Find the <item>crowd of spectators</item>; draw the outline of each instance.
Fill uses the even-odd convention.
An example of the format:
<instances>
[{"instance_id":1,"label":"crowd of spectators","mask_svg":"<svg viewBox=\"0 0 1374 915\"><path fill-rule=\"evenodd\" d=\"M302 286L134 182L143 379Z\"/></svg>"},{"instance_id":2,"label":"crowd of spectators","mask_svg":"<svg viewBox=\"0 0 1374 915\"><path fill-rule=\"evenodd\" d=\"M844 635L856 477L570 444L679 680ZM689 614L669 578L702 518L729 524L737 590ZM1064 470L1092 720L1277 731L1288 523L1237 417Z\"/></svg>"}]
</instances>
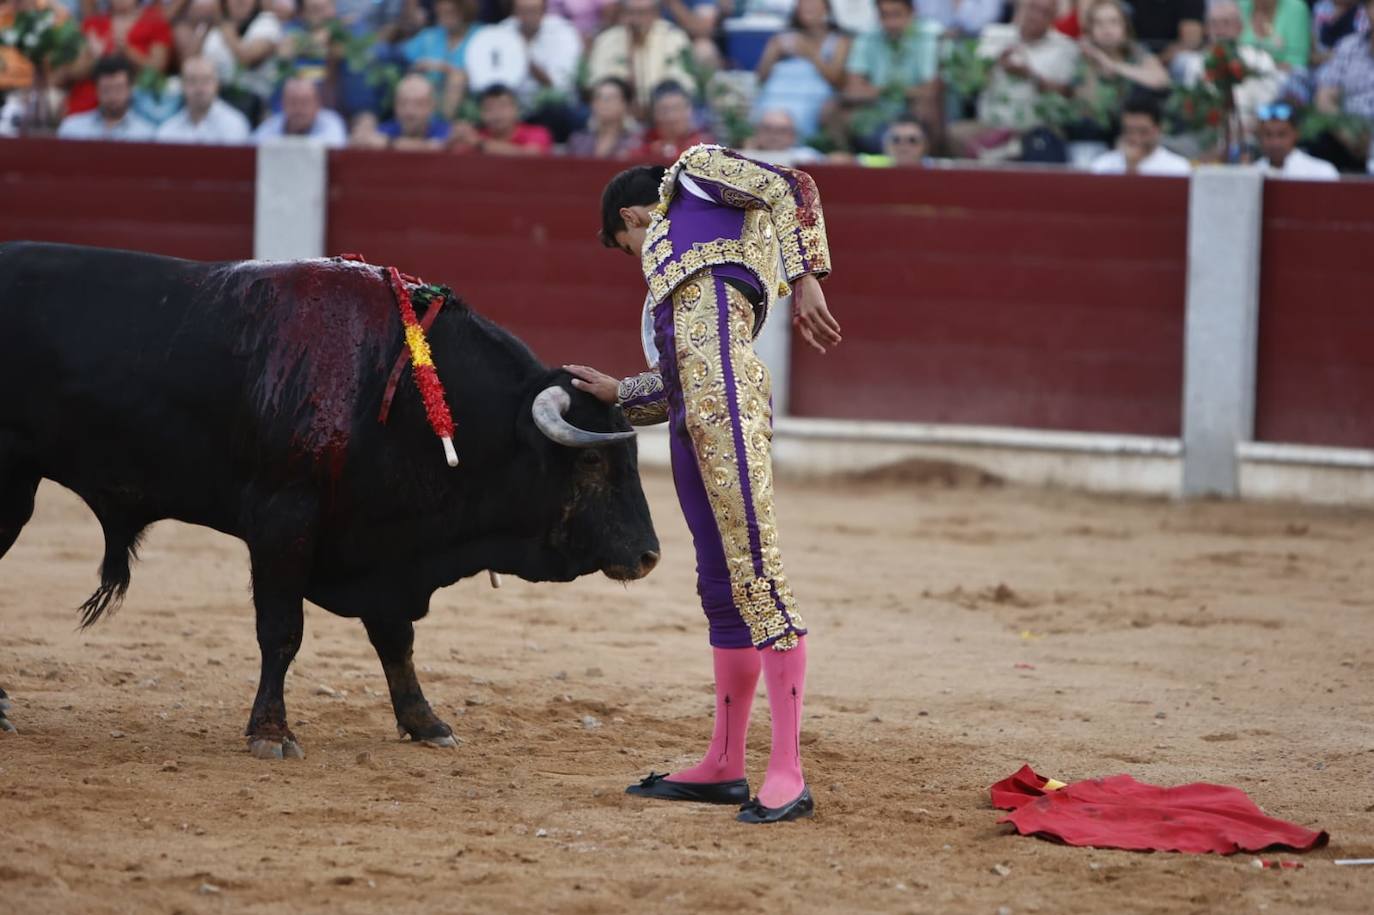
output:
<instances>
[{"instance_id":1,"label":"crowd of spectators","mask_svg":"<svg viewBox=\"0 0 1374 915\"><path fill-rule=\"evenodd\" d=\"M837 159L878 167L924 167L945 158L1071 163L1099 172L1182 173L1198 161L1249 161L1300 178L1366 171L1374 122L1374 0L1025 0L0 0L0 134L56 132L59 137L230 144L301 135L331 146L515 156L568 155L666 161L698 141L725 142L782 165ZM15 24L43 10L80 29L79 47L60 62L27 52Z\"/></svg>"}]
</instances>

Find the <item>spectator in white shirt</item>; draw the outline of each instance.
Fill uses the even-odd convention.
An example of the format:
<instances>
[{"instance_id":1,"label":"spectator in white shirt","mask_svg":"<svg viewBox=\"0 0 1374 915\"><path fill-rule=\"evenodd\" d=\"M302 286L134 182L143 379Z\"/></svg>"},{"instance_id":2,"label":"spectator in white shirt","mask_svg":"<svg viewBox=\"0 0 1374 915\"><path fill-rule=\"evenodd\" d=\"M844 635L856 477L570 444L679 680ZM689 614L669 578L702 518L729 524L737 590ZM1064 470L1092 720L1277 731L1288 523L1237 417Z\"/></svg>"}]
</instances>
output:
<instances>
[{"instance_id":1,"label":"spectator in white shirt","mask_svg":"<svg viewBox=\"0 0 1374 915\"><path fill-rule=\"evenodd\" d=\"M68 139L143 141L153 140L155 129L152 124L131 110L133 94L133 65L122 54L102 57L94 66L93 77L96 84L97 108L65 117L58 128L58 137Z\"/></svg>"},{"instance_id":2,"label":"spectator in white shirt","mask_svg":"<svg viewBox=\"0 0 1374 915\"><path fill-rule=\"evenodd\" d=\"M682 29L662 18L660 0L620 0L619 23L604 30L593 40L586 59L585 84L591 87L607 77L617 77L629 83L635 92L636 114L648 114L655 89L665 82L675 82L683 86L694 85L695 81L684 60L684 51L691 53L692 41Z\"/></svg>"},{"instance_id":3,"label":"spectator in white shirt","mask_svg":"<svg viewBox=\"0 0 1374 915\"><path fill-rule=\"evenodd\" d=\"M547 0L513 0L512 15L496 26L523 45L528 64L524 78L512 86L529 122L548 128L557 142L564 143L579 126L581 119L575 109L575 83L582 52L582 39L576 27L562 16L547 12Z\"/></svg>"},{"instance_id":4,"label":"spectator in white shirt","mask_svg":"<svg viewBox=\"0 0 1374 915\"><path fill-rule=\"evenodd\" d=\"M234 145L247 143L252 132L247 118L235 108L218 98L219 82L214 64L206 57L192 57L181 64L182 88L185 104L184 108L159 127L156 138L159 142L197 144Z\"/></svg>"},{"instance_id":5,"label":"spectator in white shirt","mask_svg":"<svg viewBox=\"0 0 1374 915\"><path fill-rule=\"evenodd\" d=\"M1332 163L1315 157L1297 148L1299 132L1295 122L1297 112L1288 103L1275 103L1258 108L1258 141L1263 156L1258 163L1265 175L1298 180L1338 180L1339 172Z\"/></svg>"},{"instance_id":6,"label":"spectator in white shirt","mask_svg":"<svg viewBox=\"0 0 1374 915\"><path fill-rule=\"evenodd\" d=\"M1164 176L1187 176L1191 171L1191 164L1187 159L1164 148L1160 143L1162 134L1159 102L1153 96L1142 93L1128 99L1123 108L1121 120L1121 132L1118 149L1105 153L1092 162L1091 171L1098 174L1130 174Z\"/></svg>"},{"instance_id":7,"label":"spectator in white shirt","mask_svg":"<svg viewBox=\"0 0 1374 915\"><path fill-rule=\"evenodd\" d=\"M575 26L562 16L547 12L547 0L513 0L512 15L497 26L516 33L525 44L529 64L527 78L519 85L513 86L522 104L529 106L540 91L547 90L567 98L572 96L582 49L581 38Z\"/></svg>"},{"instance_id":8,"label":"spectator in white shirt","mask_svg":"<svg viewBox=\"0 0 1374 915\"><path fill-rule=\"evenodd\" d=\"M189 0L184 17L174 27L179 55L184 59L196 56L204 56L216 70L221 88L227 87L244 95L243 102L251 114L264 109L276 86L277 74L275 54L283 35L283 26L278 17L257 0Z\"/></svg>"},{"instance_id":9,"label":"spectator in white shirt","mask_svg":"<svg viewBox=\"0 0 1374 915\"><path fill-rule=\"evenodd\" d=\"M991 66L986 83L978 98L976 121L956 122L949 127L949 144L957 155L973 158L1004 158L1014 150L1016 135L1045 125L1039 106L1042 96L1068 94L1081 55L1077 43L1053 28L1058 4L1053 0L1017 0L1015 21L1010 24L993 23L983 28L975 54Z\"/></svg>"},{"instance_id":10,"label":"spectator in white shirt","mask_svg":"<svg viewBox=\"0 0 1374 915\"><path fill-rule=\"evenodd\" d=\"M254 139L259 143L271 139L285 137L296 137L315 140L328 147L343 147L347 142L347 128L340 114L322 107L318 84L307 78L294 76L284 84L282 96L282 111L263 122L254 133Z\"/></svg>"},{"instance_id":11,"label":"spectator in white shirt","mask_svg":"<svg viewBox=\"0 0 1374 915\"><path fill-rule=\"evenodd\" d=\"M468 90L471 95L478 96L493 86L510 87L524 85L529 76L529 59L525 42L518 33L509 29L488 26L475 29L467 43L463 54Z\"/></svg>"}]
</instances>

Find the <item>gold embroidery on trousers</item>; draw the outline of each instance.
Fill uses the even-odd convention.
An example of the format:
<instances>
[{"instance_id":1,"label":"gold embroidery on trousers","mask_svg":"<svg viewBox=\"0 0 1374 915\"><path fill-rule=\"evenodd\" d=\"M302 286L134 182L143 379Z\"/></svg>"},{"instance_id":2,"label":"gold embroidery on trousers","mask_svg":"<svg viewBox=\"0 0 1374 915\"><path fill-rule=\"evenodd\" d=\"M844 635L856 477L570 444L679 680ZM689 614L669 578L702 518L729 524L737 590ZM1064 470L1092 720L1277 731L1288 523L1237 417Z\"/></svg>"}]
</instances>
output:
<instances>
[{"instance_id":1,"label":"gold embroidery on trousers","mask_svg":"<svg viewBox=\"0 0 1374 915\"><path fill-rule=\"evenodd\" d=\"M752 347L753 310L746 296L724 282L725 300L720 302L716 278L705 271L692 275L673 295L672 307L677 344L676 356L688 430L724 550L733 599L757 647L769 644L779 650L791 649L805 629L783 569L774 515L771 452L770 375ZM761 574L755 570L748 520L751 509L757 526ZM735 403L745 454L738 455L730 404ZM733 370L733 386L728 386L724 366L727 354ZM723 340L720 333L721 308L726 312L727 335ZM741 480L740 467L744 466L748 480Z\"/></svg>"}]
</instances>

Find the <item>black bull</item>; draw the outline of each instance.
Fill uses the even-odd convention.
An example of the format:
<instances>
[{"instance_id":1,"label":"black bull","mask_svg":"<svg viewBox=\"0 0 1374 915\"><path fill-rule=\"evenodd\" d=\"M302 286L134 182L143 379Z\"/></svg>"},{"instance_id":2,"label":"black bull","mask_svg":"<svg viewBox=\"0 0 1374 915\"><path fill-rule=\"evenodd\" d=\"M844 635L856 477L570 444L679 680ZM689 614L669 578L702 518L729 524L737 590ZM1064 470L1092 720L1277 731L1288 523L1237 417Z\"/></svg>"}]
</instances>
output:
<instances>
[{"instance_id":1,"label":"black bull","mask_svg":"<svg viewBox=\"0 0 1374 915\"><path fill-rule=\"evenodd\" d=\"M262 668L247 734L255 756L301 755L286 717L282 682L302 640L303 600L363 622L385 672L399 729L415 740L452 746L452 732L425 701L412 664L413 622L425 616L434 590L488 569L535 581L566 581L598 570L617 580L640 578L657 562L659 546L639 480L633 434L620 412L571 387L566 373L546 369L517 338L448 297L427 336L455 420L459 467L449 468L407 368L384 424L378 421L387 378L403 347L402 326L391 290L380 268L339 261L198 263L136 253L33 243L0 244L0 557L32 514L36 487L46 477L76 492L97 516L106 538L99 588L81 608L87 626L120 601L129 583L129 564L145 527L166 517L212 528L243 540L248 547Z\"/></svg>"}]
</instances>

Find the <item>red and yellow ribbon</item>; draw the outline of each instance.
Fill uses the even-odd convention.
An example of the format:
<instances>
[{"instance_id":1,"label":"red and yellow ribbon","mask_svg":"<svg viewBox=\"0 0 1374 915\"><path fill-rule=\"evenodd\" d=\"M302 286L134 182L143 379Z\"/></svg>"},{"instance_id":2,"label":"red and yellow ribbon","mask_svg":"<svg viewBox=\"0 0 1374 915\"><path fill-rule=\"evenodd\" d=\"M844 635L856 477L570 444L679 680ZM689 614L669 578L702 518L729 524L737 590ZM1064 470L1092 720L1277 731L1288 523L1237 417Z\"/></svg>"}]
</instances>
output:
<instances>
[{"instance_id":1,"label":"red and yellow ribbon","mask_svg":"<svg viewBox=\"0 0 1374 915\"><path fill-rule=\"evenodd\" d=\"M412 361L412 374L421 396L430 426L443 443L447 461L450 466L457 466L458 460L452 442L455 425L448 407L444 388L440 380L424 330L416 315L408 287L396 267L387 267L386 271L397 303L404 331L405 343Z\"/></svg>"}]
</instances>

